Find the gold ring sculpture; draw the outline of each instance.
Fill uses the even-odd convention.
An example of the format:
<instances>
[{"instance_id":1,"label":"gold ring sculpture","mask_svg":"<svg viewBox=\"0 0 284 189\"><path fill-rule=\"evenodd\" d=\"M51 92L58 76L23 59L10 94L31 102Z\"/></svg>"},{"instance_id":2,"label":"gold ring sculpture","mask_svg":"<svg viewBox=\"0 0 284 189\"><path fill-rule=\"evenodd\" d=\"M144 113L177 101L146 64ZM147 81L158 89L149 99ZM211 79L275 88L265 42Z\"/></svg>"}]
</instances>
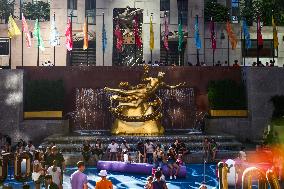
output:
<instances>
[{"instance_id":1,"label":"gold ring sculpture","mask_svg":"<svg viewBox=\"0 0 284 189\"><path fill-rule=\"evenodd\" d=\"M110 107L110 111L116 119L113 126L112 130L112 134L119 135L160 135L164 134L164 129L161 125L159 120L162 118L162 100L155 93L161 88L167 88L174 89L180 87L184 87L186 83L181 83L177 85L173 86L167 85L163 80L165 73L163 72L159 72L157 77L149 77L149 67L144 65L144 73L142 78L141 83L135 86L131 86L128 82L121 82L118 89L116 89L105 87L105 91L111 94L110 99L111 103Z\"/></svg>"}]
</instances>

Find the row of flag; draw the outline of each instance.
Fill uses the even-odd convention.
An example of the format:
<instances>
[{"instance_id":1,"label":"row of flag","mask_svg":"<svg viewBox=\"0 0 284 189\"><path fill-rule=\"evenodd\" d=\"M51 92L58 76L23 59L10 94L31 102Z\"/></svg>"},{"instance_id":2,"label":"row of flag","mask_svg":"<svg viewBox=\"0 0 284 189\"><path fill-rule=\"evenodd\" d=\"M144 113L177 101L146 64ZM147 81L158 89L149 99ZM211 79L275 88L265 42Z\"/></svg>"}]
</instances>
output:
<instances>
[{"instance_id":1,"label":"row of flag","mask_svg":"<svg viewBox=\"0 0 284 189\"><path fill-rule=\"evenodd\" d=\"M59 33L55 24L55 17L51 20L49 44L54 47L60 45L60 37ZM65 33L66 41L66 47L69 52L73 49L72 28L72 24L70 19L68 19L67 25ZM35 21L33 34L36 39L37 45L43 52L45 48L42 36L41 37L40 25L38 20ZM10 16L8 22L8 36L12 38L18 35L21 35L21 31L18 27L12 16ZM116 36L116 48L119 52L123 52L123 35L118 21L115 27L114 35ZM226 26L227 35L233 50L237 47L238 40L232 28L231 22L227 21ZM23 14L22 16L22 29L25 39L27 48L28 47L29 49L32 45L31 38L31 34L26 20ZM134 34L135 44L138 48L142 48L142 40L139 34L139 28L138 17L135 15L134 20L133 28ZM246 20L244 18L242 26L242 31L244 35L245 44L245 48L251 48L251 42L249 30ZM199 26L198 15L195 19L194 31L195 45L197 49L201 49L201 40L199 34ZM167 17L165 15L164 22L164 30L163 42L164 46L167 51L169 50L169 44L168 40L169 36L169 26ZM212 17L210 23L211 43L211 47L214 51L217 48L215 26L215 24ZM153 16L151 14L150 19L150 39L149 44L150 50L153 50L155 45L154 34L153 20ZM179 23L178 28L178 51L182 51L182 46L184 39L184 35L182 25L183 24ZM272 19L273 33L274 49L278 48L279 45L277 27L273 16ZM84 50L88 49L88 21L85 19L83 30L84 41L83 48ZM261 30L261 26L260 19L258 16L257 23L257 39L259 47L263 46L263 40ZM104 53L107 45L107 38L105 24L103 24L102 31L102 47Z\"/></svg>"}]
</instances>

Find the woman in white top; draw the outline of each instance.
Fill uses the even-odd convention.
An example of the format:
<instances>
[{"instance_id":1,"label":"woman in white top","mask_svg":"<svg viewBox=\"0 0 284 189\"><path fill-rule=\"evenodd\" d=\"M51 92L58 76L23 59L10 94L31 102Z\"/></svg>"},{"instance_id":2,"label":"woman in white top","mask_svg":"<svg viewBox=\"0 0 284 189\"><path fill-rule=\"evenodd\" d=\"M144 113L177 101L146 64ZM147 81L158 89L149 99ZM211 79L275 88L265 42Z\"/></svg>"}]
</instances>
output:
<instances>
[{"instance_id":1,"label":"woman in white top","mask_svg":"<svg viewBox=\"0 0 284 189\"><path fill-rule=\"evenodd\" d=\"M150 164L154 163L153 162L153 154L155 150L155 147L153 143L149 141L151 140L147 139L145 145L143 146L145 146L144 150L145 150L144 154L146 155L144 155L146 158L146 162Z\"/></svg>"},{"instance_id":2,"label":"woman in white top","mask_svg":"<svg viewBox=\"0 0 284 189\"><path fill-rule=\"evenodd\" d=\"M119 146L115 141L116 140L112 140L108 147L109 153L109 159L111 162L114 158L117 162L118 160L118 156L117 154Z\"/></svg>"},{"instance_id":3,"label":"woman in white top","mask_svg":"<svg viewBox=\"0 0 284 189\"><path fill-rule=\"evenodd\" d=\"M53 165L47 169L47 173L50 175L52 175L52 181L60 188L62 188L61 177L62 177L61 175L61 171L60 167L57 166L57 163L55 159L53 162Z\"/></svg>"}]
</instances>

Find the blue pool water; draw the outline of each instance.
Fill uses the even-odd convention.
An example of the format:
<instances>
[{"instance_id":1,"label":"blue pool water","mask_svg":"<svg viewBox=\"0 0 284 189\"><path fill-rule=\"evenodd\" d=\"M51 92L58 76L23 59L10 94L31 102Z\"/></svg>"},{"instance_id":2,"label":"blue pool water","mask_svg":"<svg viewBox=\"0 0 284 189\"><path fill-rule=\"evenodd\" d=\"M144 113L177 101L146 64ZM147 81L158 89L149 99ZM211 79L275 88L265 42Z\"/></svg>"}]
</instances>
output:
<instances>
[{"instance_id":1,"label":"blue pool water","mask_svg":"<svg viewBox=\"0 0 284 189\"><path fill-rule=\"evenodd\" d=\"M187 177L184 179L171 180L167 179L167 185L169 189L197 189L200 185L203 180L203 164L196 164L192 165L187 165ZM142 175L126 174L114 172L109 172L108 179L112 181L115 189L143 189L146 179L148 175ZM205 175L207 188L212 189L217 188L218 184L216 177L216 165L206 165L206 173ZM95 167L88 167L85 172L88 176L89 184L89 188L94 188L96 183L100 178L97 176L98 172ZM64 178L63 189L71 189L70 185L69 176L77 169L69 166L64 174ZM7 179L6 184L8 183L12 185L13 189L18 189L22 188L22 184L17 182L12 178L11 179ZM35 188L34 187L32 182L29 182L31 189Z\"/></svg>"}]
</instances>

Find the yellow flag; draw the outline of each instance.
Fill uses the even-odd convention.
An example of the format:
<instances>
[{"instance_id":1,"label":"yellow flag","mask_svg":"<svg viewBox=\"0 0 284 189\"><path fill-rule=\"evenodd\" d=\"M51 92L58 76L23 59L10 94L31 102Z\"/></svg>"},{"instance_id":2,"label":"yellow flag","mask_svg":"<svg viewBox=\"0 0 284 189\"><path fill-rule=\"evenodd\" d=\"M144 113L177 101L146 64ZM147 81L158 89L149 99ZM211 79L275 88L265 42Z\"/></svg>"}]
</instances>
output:
<instances>
[{"instance_id":1,"label":"yellow flag","mask_svg":"<svg viewBox=\"0 0 284 189\"><path fill-rule=\"evenodd\" d=\"M231 43L231 45L233 50L236 49L238 41L236 36L234 32L233 31L232 27L229 21L227 21L226 28L226 32L227 30L228 37Z\"/></svg>"},{"instance_id":2,"label":"yellow flag","mask_svg":"<svg viewBox=\"0 0 284 189\"><path fill-rule=\"evenodd\" d=\"M88 48L88 26L87 19L85 19L83 30L84 40L83 50L89 49Z\"/></svg>"},{"instance_id":3,"label":"yellow flag","mask_svg":"<svg viewBox=\"0 0 284 189\"><path fill-rule=\"evenodd\" d=\"M273 34L274 48L277 49L279 45L278 36L278 34L276 25L273 15L272 18L272 22L273 30Z\"/></svg>"},{"instance_id":4,"label":"yellow flag","mask_svg":"<svg viewBox=\"0 0 284 189\"><path fill-rule=\"evenodd\" d=\"M9 16L8 25L8 34L9 38L13 38L13 37L21 34L21 32L16 23L11 15Z\"/></svg>"},{"instance_id":5,"label":"yellow flag","mask_svg":"<svg viewBox=\"0 0 284 189\"><path fill-rule=\"evenodd\" d=\"M152 16L151 14L150 21L150 50L153 50L154 48L154 36L153 25L152 20Z\"/></svg>"}]
</instances>

